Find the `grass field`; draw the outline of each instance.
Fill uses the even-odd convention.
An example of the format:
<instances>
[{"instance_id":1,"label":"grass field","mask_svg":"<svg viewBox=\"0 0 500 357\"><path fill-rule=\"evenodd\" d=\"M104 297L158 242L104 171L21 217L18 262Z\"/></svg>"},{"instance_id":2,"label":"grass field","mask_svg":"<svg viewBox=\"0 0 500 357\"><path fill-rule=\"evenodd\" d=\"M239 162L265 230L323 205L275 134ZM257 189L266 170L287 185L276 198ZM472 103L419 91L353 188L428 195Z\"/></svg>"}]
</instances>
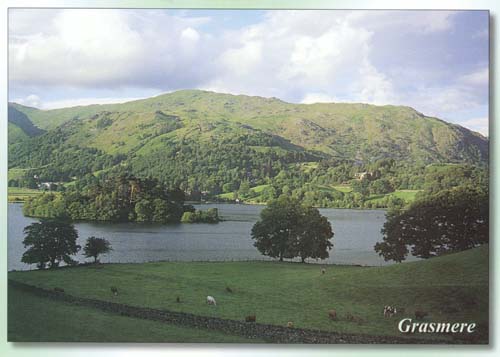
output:
<instances>
[{"instance_id":1,"label":"grass field","mask_svg":"<svg viewBox=\"0 0 500 357\"><path fill-rule=\"evenodd\" d=\"M179 342L192 343L208 341L223 343L254 343L263 341L228 335L220 332L181 327L163 323L121 316L93 309L50 300L46 298L39 297L11 287L8 292L8 340L16 342L127 342L131 341L152 342Z\"/></svg>"},{"instance_id":2,"label":"grass field","mask_svg":"<svg viewBox=\"0 0 500 357\"><path fill-rule=\"evenodd\" d=\"M27 200L28 198L37 196L43 194L43 191L41 191L37 189L21 188L13 187L8 187L8 202L23 202Z\"/></svg>"},{"instance_id":3,"label":"grass field","mask_svg":"<svg viewBox=\"0 0 500 357\"><path fill-rule=\"evenodd\" d=\"M376 202L381 200L387 196L391 196L403 199L406 203L410 203L414 201L417 194L421 190L397 190L395 191L387 194L373 195L369 197L366 201L367 202Z\"/></svg>"},{"instance_id":4,"label":"grass field","mask_svg":"<svg viewBox=\"0 0 500 357\"><path fill-rule=\"evenodd\" d=\"M147 307L192 313L200 315L240 320L249 314L256 313L258 322L283 325L292 320L296 327L380 335L399 335L397 324L400 318L384 318L381 313L384 305L393 305L406 310L405 317L413 317L413 312L418 309L429 312L429 321L473 321L485 327L488 320L488 246L418 262L400 264L384 267L371 267L329 266L323 276L318 265L293 263L265 262L188 263L112 264L59 269L52 271L9 272L9 278L45 288L62 287L67 293L72 295ZM45 328L50 329L60 323L49 314L45 320ZM329 320L326 312L335 308L340 318L337 322ZM344 317L348 312L362 318L362 323L350 322ZM206 305L205 298L208 294L214 296L218 302L216 307ZM20 302L14 301L8 310L16 317L16 307ZM109 286L116 286L120 292L118 296L112 296ZM17 323L10 319L9 331L13 331ZM131 335L130 340L141 340L139 336ZM176 296L181 297L182 303L176 303ZM227 292L225 287L230 287L234 292ZM20 339L23 332L16 330Z\"/></svg>"},{"instance_id":5,"label":"grass field","mask_svg":"<svg viewBox=\"0 0 500 357\"><path fill-rule=\"evenodd\" d=\"M341 192L346 193L352 192L352 189L350 185L338 185L336 186L332 186L332 188L336 190Z\"/></svg>"}]
</instances>

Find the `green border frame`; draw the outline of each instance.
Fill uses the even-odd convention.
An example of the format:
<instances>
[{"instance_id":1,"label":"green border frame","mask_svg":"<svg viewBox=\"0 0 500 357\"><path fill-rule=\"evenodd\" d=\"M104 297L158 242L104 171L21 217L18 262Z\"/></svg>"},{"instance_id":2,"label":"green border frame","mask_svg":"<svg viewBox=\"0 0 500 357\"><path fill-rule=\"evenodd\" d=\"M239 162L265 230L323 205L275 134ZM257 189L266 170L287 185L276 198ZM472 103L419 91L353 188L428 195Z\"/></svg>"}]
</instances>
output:
<instances>
[{"instance_id":1,"label":"green border frame","mask_svg":"<svg viewBox=\"0 0 500 357\"><path fill-rule=\"evenodd\" d=\"M0 356L41 356L54 357L70 355L74 357L91 355L95 357L106 356L159 355L215 355L219 356L248 355L298 356L305 354L316 356L357 356L364 354L379 356L399 356L403 353L409 356L446 356L499 354L499 316L494 297L498 297L498 287L496 283L498 265L495 261L499 256L499 246L494 242L498 235L498 229L495 220L497 213L497 195L499 183L496 179L499 170L496 160L499 156L499 148L496 142L498 130L494 120L498 113L497 103L500 96L495 89L498 52L498 42L496 36L496 19L500 11L500 2L496 0L442 0L438 2L434 0L411 0L405 1L389 0L203 0L63 0L8 0L1 3L0 28L0 41L2 52L0 59L0 66L3 74L0 78L0 183L0 294ZM490 319L491 327L490 345L486 347L462 346L395 346L387 345L379 346L357 345L342 346L338 345L305 346L267 345L161 344L100 344L70 343L7 343L7 172L7 102L8 98L7 27L8 7L113 8L169 8L296 9L439 9L490 10L490 119L489 126L490 148L490 175L491 183L490 192L491 218L490 297Z\"/></svg>"}]
</instances>

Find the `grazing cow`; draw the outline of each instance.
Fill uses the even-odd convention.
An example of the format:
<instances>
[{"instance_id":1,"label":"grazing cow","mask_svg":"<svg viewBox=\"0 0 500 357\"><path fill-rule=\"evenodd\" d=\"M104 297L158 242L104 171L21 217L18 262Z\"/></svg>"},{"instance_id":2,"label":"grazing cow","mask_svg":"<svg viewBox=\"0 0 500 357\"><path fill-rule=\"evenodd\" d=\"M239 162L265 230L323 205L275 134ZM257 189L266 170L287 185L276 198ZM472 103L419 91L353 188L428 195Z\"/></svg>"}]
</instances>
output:
<instances>
[{"instance_id":1,"label":"grazing cow","mask_svg":"<svg viewBox=\"0 0 500 357\"><path fill-rule=\"evenodd\" d=\"M64 289L62 288L56 287L55 286L54 291L60 293L64 293Z\"/></svg>"},{"instance_id":2,"label":"grazing cow","mask_svg":"<svg viewBox=\"0 0 500 357\"><path fill-rule=\"evenodd\" d=\"M256 320L256 315L254 314L252 315L246 316L245 319L246 322L255 322Z\"/></svg>"},{"instance_id":3,"label":"grazing cow","mask_svg":"<svg viewBox=\"0 0 500 357\"><path fill-rule=\"evenodd\" d=\"M324 268L321 269L321 274L325 275L324 274L326 273L326 269Z\"/></svg>"},{"instance_id":4,"label":"grazing cow","mask_svg":"<svg viewBox=\"0 0 500 357\"><path fill-rule=\"evenodd\" d=\"M211 296L207 296L206 300L208 305L212 305L216 306L217 305L216 302L215 298Z\"/></svg>"},{"instance_id":5,"label":"grazing cow","mask_svg":"<svg viewBox=\"0 0 500 357\"><path fill-rule=\"evenodd\" d=\"M226 290L227 292L232 293L233 293L233 290L229 287L227 285Z\"/></svg>"},{"instance_id":6,"label":"grazing cow","mask_svg":"<svg viewBox=\"0 0 500 357\"><path fill-rule=\"evenodd\" d=\"M330 319L336 321L337 319L337 314L335 309L333 309L328 311L328 315Z\"/></svg>"},{"instance_id":7,"label":"grazing cow","mask_svg":"<svg viewBox=\"0 0 500 357\"><path fill-rule=\"evenodd\" d=\"M177 303L180 303L181 302L180 297L177 297L176 300Z\"/></svg>"},{"instance_id":8,"label":"grazing cow","mask_svg":"<svg viewBox=\"0 0 500 357\"><path fill-rule=\"evenodd\" d=\"M416 310L415 313L415 318L418 320L420 320L426 317L428 314L427 312L420 310Z\"/></svg>"},{"instance_id":9,"label":"grazing cow","mask_svg":"<svg viewBox=\"0 0 500 357\"><path fill-rule=\"evenodd\" d=\"M294 326L293 322L292 321L288 321L287 323L287 327L289 328L293 328Z\"/></svg>"},{"instance_id":10,"label":"grazing cow","mask_svg":"<svg viewBox=\"0 0 500 357\"><path fill-rule=\"evenodd\" d=\"M116 287L112 286L110 289L114 296L115 294L115 296L118 295L118 289Z\"/></svg>"},{"instance_id":11,"label":"grazing cow","mask_svg":"<svg viewBox=\"0 0 500 357\"><path fill-rule=\"evenodd\" d=\"M397 308L389 305L385 305L387 306L384 306L384 310L383 311L384 317L391 317L397 313Z\"/></svg>"}]
</instances>

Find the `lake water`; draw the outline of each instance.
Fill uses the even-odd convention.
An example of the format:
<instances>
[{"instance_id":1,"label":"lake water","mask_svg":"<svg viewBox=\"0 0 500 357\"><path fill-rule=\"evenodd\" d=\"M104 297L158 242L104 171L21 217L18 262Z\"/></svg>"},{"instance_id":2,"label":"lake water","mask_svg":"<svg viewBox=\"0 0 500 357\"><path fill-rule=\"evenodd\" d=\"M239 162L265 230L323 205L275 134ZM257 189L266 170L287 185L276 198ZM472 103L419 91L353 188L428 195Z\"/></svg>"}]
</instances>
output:
<instances>
[{"instance_id":1,"label":"lake water","mask_svg":"<svg viewBox=\"0 0 500 357\"><path fill-rule=\"evenodd\" d=\"M103 237L110 241L114 251L100 258L101 262L189 261L260 260L267 259L256 250L250 235L252 226L258 220L260 211L265 207L254 205L218 204L195 205L196 208L206 209L214 206L219 209L219 213L225 221L215 224L187 224L165 225L134 223L75 223L79 235L78 244L83 245L89 236ZM385 221L385 211L378 210L320 209L321 213L329 219L335 233L334 247L330 252L330 258L323 261L310 260L312 262L342 264L383 265L387 264L373 249L375 243L383 239L380 231ZM8 208L8 270L35 269L35 265L30 266L20 262L25 249L22 243L24 227L38 220L22 216L22 204L9 203ZM80 252L75 259L81 262L86 260Z\"/></svg>"}]
</instances>

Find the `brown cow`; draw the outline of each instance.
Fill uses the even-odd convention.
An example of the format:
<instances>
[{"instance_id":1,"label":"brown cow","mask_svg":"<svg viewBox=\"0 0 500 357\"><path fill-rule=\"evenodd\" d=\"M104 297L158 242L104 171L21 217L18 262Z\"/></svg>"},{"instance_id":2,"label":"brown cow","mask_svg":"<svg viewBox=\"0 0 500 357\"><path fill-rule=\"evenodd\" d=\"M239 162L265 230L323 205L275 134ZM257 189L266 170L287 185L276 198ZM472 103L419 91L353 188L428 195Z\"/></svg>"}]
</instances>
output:
<instances>
[{"instance_id":1,"label":"brown cow","mask_svg":"<svg viewBox=\"0 0 500 357\"><path fill-rule=\"evenodd\" d=\"M255 322L256 320L256 315L254 314L252 315L246 316L245 319L246 322Z\"/></svg>"},{"instance_id":2,"label":"brown cow","mask_svg":"<svg viewBox=\"0 0 500 357\"><path fill-rule=\"evenodd\" d=\"M335 321L336 319L337 321L337 314L335 309L333 309L328 311L328 315L330 319Z\"/></svg>"}]
</instances>

